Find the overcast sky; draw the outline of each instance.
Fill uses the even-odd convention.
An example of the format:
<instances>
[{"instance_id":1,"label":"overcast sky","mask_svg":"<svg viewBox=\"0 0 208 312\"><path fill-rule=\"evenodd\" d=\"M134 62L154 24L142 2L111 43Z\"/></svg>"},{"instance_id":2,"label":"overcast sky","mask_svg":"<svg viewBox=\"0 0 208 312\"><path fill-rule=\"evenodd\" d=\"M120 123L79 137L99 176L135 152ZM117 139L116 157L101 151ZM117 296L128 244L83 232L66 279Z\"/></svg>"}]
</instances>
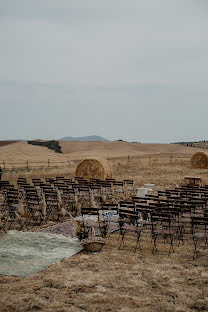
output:
<instances>
[{"instance_id":1,"label":"overcast sky","mask_svg":"<svg viewBox=\"0 0 208 312\"><path fill-rule=\"evenodd\" d=\"M65 136L99 135L109 139L125 139L130 141L151 142L172 142L176 141L208 139L208 0L202 0L0 0L0 139L58 139Z\"/></svg>"}]
</instances>

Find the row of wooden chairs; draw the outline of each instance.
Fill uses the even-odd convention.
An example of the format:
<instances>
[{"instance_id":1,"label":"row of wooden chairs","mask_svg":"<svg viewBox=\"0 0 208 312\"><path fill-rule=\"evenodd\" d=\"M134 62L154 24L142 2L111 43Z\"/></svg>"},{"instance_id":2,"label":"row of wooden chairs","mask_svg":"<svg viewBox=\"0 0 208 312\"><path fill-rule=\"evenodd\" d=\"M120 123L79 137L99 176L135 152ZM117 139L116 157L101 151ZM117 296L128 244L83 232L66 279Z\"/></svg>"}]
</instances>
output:
<instances>
[{"instance_id":1,"label":"row of wooden chairs","mask_svg":"<svg viewBox=\"0 0 208 312\"><path fill-rule=\"evenodd\" d=\"M19 189L15 189L13 185L10 185L8 181L2 182L3 187L4 201L4 208L13 223L17 220L18 211L20 200L24 207L25 213L25 217L27 217L28 222L34 222L38 224L42 221L56 216L58 221L61 205L70 212L83 206L92 204L91 202L91 196L93 193L93 200L95 200L95 205L99 205L103 202L102 197L103 193L107 194L108 190L112 197L112 185L119 181L111 180L105 181L105 186L103 181L91 181L88 185L83 183L79 184L77 179L74 180L62 177L57 177L54 179L46 179L45 182L40 179L32 179L33 185L30 185L25 178L18 178L17 183ZM80 207L75 207L77 203L80 201ZM45 204L45 215L43 214L44 202ZM130 180L125 183L134 184ZM122 181L119 185L124 185ZM97 182L103 182L98 184Z\"/></svg>"},{"instance_id":2,"label":"row of wooden chairs","mask_svg":"<svg viewBox=\"0 0 208 312\"><path fill-rule=\"evenodd\" d=\"M174 251L174 240L177 239L178 243L183 242L183 236L186 232L187 227L190 231L186 234L191 234L194 241L195 247L194 258L197 252L196 247L199 238L205 238L205 247L207 244L207 235L208 225L204 213L206 209L206 204L203 200L198 202L198 198L191 199L182 197L173 198L165 197L162 193L162 197L155 195L149 195L144 198L134 197L127 201L123 201L119 203L118 211L119 219L121 241L120 242L120 248L124 242L125 237L127 232L132 231L137 239L136 241L135 252L140 243L141 232L148 228L151 234L151 238L153 241L153 253L157 252L157 243L160 236L164 239L164 241L170 245L169 254ZM90 213L88 209L84 211ZM93 213L97 213L96 208ZM199 230L202 232L197 232Z\"/></svg>"}]
</instances>

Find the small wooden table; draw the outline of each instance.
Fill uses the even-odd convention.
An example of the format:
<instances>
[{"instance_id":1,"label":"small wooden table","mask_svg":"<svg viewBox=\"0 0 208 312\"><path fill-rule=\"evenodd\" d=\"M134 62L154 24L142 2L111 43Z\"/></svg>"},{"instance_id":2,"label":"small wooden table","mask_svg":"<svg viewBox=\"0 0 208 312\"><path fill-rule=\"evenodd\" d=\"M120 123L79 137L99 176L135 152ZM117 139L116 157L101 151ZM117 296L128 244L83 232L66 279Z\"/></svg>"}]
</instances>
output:
<instances>
[{"instance_id":1,"label":"small wooden table","mask_svg":"<svg viewBox=\"0 0 208 312\"><path fill-rule=\"evenodd\" d=\"M200 186L202 183L202 178L198 177L186 177L184 178L185 182L187 182L188 185L195 185Z\"/></svg>"}]
</instances>

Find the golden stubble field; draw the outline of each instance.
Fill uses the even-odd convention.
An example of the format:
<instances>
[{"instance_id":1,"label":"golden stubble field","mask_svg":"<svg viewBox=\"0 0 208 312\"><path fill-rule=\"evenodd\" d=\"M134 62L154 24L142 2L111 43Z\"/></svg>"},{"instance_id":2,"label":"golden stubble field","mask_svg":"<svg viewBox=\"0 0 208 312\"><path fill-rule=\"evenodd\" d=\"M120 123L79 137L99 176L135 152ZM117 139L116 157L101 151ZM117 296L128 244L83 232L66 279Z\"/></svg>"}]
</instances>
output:
<instances>
[{"instance_id":1,"label":"golden stubble field","mask_svg":"<svg viewBox=\"0 0 208 312\"><path fill-rule=\"evenodd\" d=\"M171 155L174 157L191 157L195 152L204 150L197 148L188 147L178 144L146 144L122 142L114 141L116 142L93 142L59 141L63 153L57 153L45 147L29 145L24 140L3 146L0 146L0 165L6 169L26 167L29 161L29 167L36 168L40 167L47 169L49 160L50 166L57 167L63 167L69 165L71 161L76 162L86 158L94 157L110 159L126 158L138 157L161 157L167 155Z\"/></svg>"},{"instance_id":2,"label":"golden stubble field","mask_svg":"<svg viewBox=\"0 0 208 312\"><path fill-rule=\"evenodd\" d=\"M186 240L180 247L175 246L175 253L168 256L168 247L161 242L158 246L159 253L152 256L152 242L148 233L143 233L141 243L142 251L138 251L134 254L135 237L131 237L125 240L125 247L119 250L118 233L111 235L101 253L95 254L89 254L81 253L54 265L45 270L27 278L0 276L0 311L120 311L184 311L208 311L208 250L200 247L198 256L196 260L192 259L194 246L191 239ZM114 177L118 179L133 178L138 187L146 183L154 183L157 190L175 186L183 181L184 176L201 176L204 182L208 184L208 170L195 170L191 169L189 160L180 158L171 160L160 156L151 158L140 159L131 157L129 161L125 158L110 159L113 169ZM37 177L43 178L51 176L62 175L69 177L74 176L76 163L69 168L42 170L35 170L27 172L7 173L2 177L12 182L19 176L30 178Z\"/></svg>"},{"instance_id":3,"label":"golden stubble field","mask_svg":"<svg viewBox=\"0 0 208 312\"><path fill-rule=\"evenodd\" d=\"M170 311L184 311L207 311L208 305L208 276L207 251L200 249L200 257L196 260L192 261L193 246L188 242L181 246L176 248L175 253L168 257L168 247L159 243L159 253L153 256L151 252L152 246L149 235L143 234L141 243L142 252L133 253L134 242L130 238L126 240L124 249L118 250L118 234L111 235L101 253L95 254L89 254L81 253L63 261L52 265L47 269L27 278L0 276L0 303L1 311L100 311Z\"/></svg>"},{"instance_id":4,"label":"golden stubble field","mask_svg":"<svg viewBox=\"0 0 208 312\"><path fill-rule=\"evenodd\" d=\"M185 176L198 176L202 178L203 182L208 184L208 169L192 169L191 167L189 158L173 158L171 161L170 157L151 156L145 158L131 157L127 161L127 157L115 158L108 160L112 167L114 178L122 180L123 179L133 179L137 187L144 185L146 183L155 183L155 189L164 189L177 186L183 182ZM74 178L76 167L79 161L75 161L69 166L58 168L53 168L49 169L47 168L32 170L20 170L4 173L3 178L15 184L18 177L26 177L30 182L32 178L41 178L62 176Z\"/></svg>"},{"instance_id":5,"label":"golden stubble field","mask_svg":"<svg viewBox=\"0 0 208 312\"><path fill-rule=\"evenodd\" d=\"M60 144L63 150L63 154L59 154L44 147L30 145L25 142L18 142L0 147L0 166L5 161L7 169L7 165L10 169L14 168L11 173L4 173L4 179L8 179L14 183L18 177L39 178L51 177L61 175L72 177L74 176L77 164L83 159L92 157L105 158L112 164L114 176L119 179L128 178L133 178L138 186L144 183L155 183L157 187L165 187L174 186L182 181L185 175L201 176L208 183L207 170L192 170L190 164L190 159L193 154L198 151L208 151L206 150L189 147L177 144L144 144L121 142L70 142L62 141ZM29 161L29 170L26 169L26 162ZM50 159L50 169L47 162ZM23 170L17 169L24 166Z\"/></svg>"}]
</instances>

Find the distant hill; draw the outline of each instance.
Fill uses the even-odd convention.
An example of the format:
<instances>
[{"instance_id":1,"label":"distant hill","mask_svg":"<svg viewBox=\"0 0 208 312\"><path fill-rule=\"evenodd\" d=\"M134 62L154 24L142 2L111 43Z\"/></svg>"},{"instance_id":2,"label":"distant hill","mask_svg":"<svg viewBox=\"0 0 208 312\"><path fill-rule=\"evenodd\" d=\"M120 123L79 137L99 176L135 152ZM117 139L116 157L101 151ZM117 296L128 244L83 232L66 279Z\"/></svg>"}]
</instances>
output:
<instances>
[{"instance_id":1,"label":"distant hill","mask_svg":"<svg viewBox=\"0 0 208 312\"><path fill-rule=\"evenodd\" d=\"M60 141L85 141L83 142L90 141L97 141L108 142L108 140L106 140L106 139L99 136L93 135L93 136L77 137L65 137L60 139Z\"/></svg>"},{"instance_id":2,"label":"distant hill","mask_svg":"<svg viewBox=\"0 0 208 312\"><path fill-rule=\"evenodd\" d=\"M178 142L175 144L180 144L184 146L194 147L197 148L208 149L208 141L206 140L202 140L204 141L187 142Z\"/></svg>"},{"instance_id":3,"label":"distant hill","mask_svg":"<svg viewBox=\"0 0 208 312\"><path fill-rule=\"evenodd\" d=\"M0 141L0 147L1 147L14 143L21 141L19 140L6 140L8 141L4 140L6 141Z\"/></svg>"}]
</instances>

